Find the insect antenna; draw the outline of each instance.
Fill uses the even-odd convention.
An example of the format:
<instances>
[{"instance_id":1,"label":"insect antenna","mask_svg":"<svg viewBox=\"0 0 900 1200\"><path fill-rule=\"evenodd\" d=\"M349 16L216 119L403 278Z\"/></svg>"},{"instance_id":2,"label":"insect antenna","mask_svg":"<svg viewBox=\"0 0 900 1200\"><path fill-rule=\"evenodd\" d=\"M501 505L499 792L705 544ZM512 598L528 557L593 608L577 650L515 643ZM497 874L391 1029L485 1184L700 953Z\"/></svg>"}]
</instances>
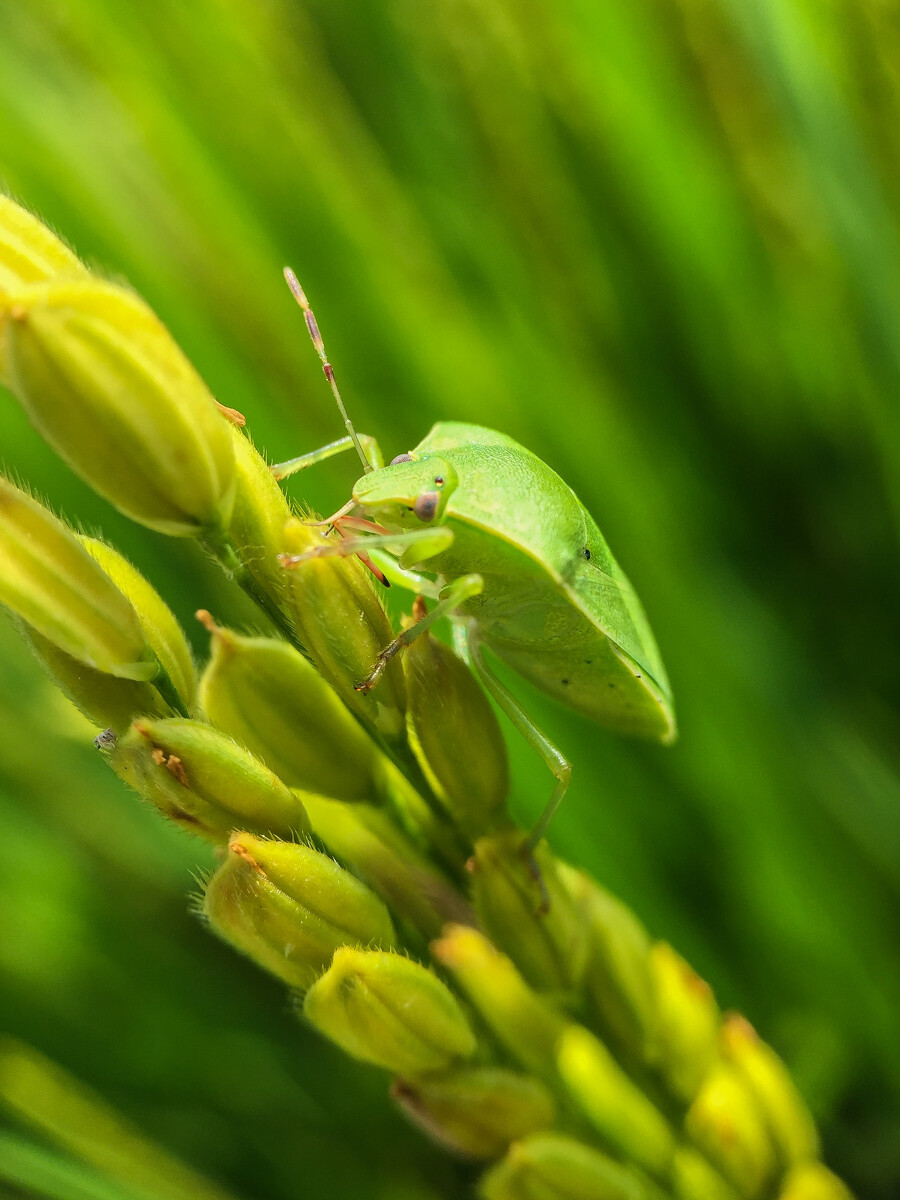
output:
<instances>
[{"instance_id":1,"label":"insect antenna","mask_svg":"<svg viewBox=\"0 0 900 1200\"><path fill-rule=\"evenodd\" d=\"M289 267L284 267L284 277L291 292L304 314L306 325L313 343L322 363L323 371L330 386L348 434L360 458L366 474L374 469L367 458L359 438L345 408L335 379L333 367L328 360L322 338L313 312L306 296L293 270Z\"/></svg>"}]
</instances>

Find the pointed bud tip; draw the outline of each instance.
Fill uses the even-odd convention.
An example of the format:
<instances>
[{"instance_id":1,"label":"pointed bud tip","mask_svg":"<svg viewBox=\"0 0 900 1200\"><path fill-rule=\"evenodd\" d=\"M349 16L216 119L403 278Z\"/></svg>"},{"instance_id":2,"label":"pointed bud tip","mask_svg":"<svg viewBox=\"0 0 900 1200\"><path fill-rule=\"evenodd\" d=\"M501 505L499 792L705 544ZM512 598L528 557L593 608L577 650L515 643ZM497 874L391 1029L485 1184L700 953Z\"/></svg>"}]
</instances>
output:
<instances>
[{"instance_id":1,"label":"pointed bud tip","mask_svg":"<svg viewBox=\"0 0 900 1200\"><path fill-rule=\"evenodd\" d=\"M245 837L242 833L231 839L228 844L228 851L240 858L253 870L259 874L264 876L265 872L263 868L247 846L241 839Z\"/></svg>"},{"instance_id":2,"label":"pointed bud tip","mask_svg":"<svg viewBox=\"0 0 900 1200\"><path fill-rule=\"evenodd\" d=\"M236 636L232 631L219 625L209 611L205 609L199 609L194 614L195 618L206 630L211 636L214 648L221 651L234 651L237 645Z\"/></svg>"},{"instance_id":3,"label":"pointed bud tip","mask_svg":"<svg viewBox=\"0 0 900 1200\"><path fill-rule=\"evenodd\" d=\"M743 1014L733 1011L724 1015L722 1025L722 1032L723 1038L736 1042L760 1042L760 1036L756 1030Z\"/></svg>"},{"instance_id":4,"label":"pointed bud tip","mask_svg":"<svg viewBox=\"0 0 900 1200\"><path fill-rule=\"evenodd\" d=\"M195 617L211 635L216 633L220 630L214 619L208 610L204 609L199 609L194 613Z\"/></svg>"},{"instance_id":5,"label":"pointed bud tip","mask_svg":"<svg viewBox=\"0 0 900 1200\"><path fill-rule=\"evenodd\" d=\"M222 404L218 401L215 401L216 406L225 419L238 428L242 428L246 426L246 417L238 410Z\"/></svg>"},{"instance_id":6,"label":"pointed bud tip","mask_svg":"<svg viewBox=\"0 0 900 1200\"><path fill-rule=\"evenodd\" d=\"M450 967L461 964L471 957L473 951L477 953L483 953L495 950L483 937L470 927L449 922L443 929L440 937L433 940L430 947L433 955L443 965Z\"/></svg>"}]
</instances>

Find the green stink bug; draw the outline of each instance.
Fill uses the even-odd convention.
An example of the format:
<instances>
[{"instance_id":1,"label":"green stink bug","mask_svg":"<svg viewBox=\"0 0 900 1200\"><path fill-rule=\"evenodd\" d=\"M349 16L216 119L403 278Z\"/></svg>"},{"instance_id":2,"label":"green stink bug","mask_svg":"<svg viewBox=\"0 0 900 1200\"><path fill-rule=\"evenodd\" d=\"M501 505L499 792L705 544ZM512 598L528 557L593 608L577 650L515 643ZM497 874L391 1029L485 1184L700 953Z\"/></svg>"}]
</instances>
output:
<instances>
[{"instance_id":1,"label":"green stink bug","mask_svg":"<svg viewBox=\"0 0 900 1200\"><path fill-rule=\"evenodd\" d=\"M469 662L491 695L557 777L553 794L527 841L530 850L539 842L568 787L572 766L536 726L484 661L484 647L530 682L565 705L614 730L667 743L674 741L676 730L668 678L639 600L613 557L596 523L565 482L541 459L505 435L478 426L453 422L439 422L415 448L385 465L375 440L356 433L343 405L313 312L295 275L287 268L284 275L301 308L348 432L346 438L272 468L278 479L352 447L358 452L365 472L353 487L352 500L327 522L340 536L301 556L281 556L284 567L297 567L313 556L358 554L384 582L392 581L437 601L435 607L383 649L360 690L372 688L389 660L440 617L450 617L457 651Z\"/></svg>"}]
</instances>

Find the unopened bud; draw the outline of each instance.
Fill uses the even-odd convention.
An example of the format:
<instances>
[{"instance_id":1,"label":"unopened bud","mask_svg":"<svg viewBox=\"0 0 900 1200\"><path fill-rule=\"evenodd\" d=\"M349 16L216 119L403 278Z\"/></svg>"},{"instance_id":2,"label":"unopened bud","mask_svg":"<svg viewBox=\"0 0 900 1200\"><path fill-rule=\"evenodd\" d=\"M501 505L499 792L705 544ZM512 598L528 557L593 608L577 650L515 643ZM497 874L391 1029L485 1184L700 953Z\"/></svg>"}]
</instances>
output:
<instances>
[{"instance_id":1,"label":"unopened bud","mask_svg":"<svg viewBox=\"0 0 900 1200\"><path fill-rule=\"evenodd\" d=\"M479 1189L482 1200L664 1200L664 1194L639 1171L616 1162L602 1153L570 1137L554 1133L536 1133L513 1145L504 1159L488 1172L482 1180Z\"/></svg>"},{"instance_id":2,"label":"unopened bud","mask_svg":"<svg viewBox=\"0 0 900 1200\"><path fill-rule=\"evenodd\" d=\"M23 637L52 681L86 718L100 729L111 729L114 734L122 734L128 727L137 716L162 717L175 716L175 712L152 683L119 678L88 666L67 654L32 628L20 621L19 626Z\"/></svg>"},{"instance_id":3,"label":"unopened bud","mask_svg":"<svg viewBox=\"0 0 900 1200\"><path fill-rule=\"evenodd\" d=\"M126 289L92 278L81 281L49 281L16 291L2 311L10 386L32 423L74 470L125 514L167 534L200 536L227 526L234 492L234 454L229 427L201 379L148 305Z\"/></svg>"},{"instance_id":4,"label":"unopened bud","mask_svg":"<svg viewBox=\"0 0 900 1200\"><path fill-rule=\"evenodd\" d=\"M5 196L0 196L0 307L7 301L10 294L18 291L24 286L57 276L86 277L89 271L68 247L34 216ZM4 323L0 320L0 382L7 383Z\"/></svg>"},{"instance_id":5,"label":"unopened bud","mask_svg":"<svg viewBox=\"0 0 900 1200\"><path fill-rule=\"evenodd\" d=\"M666 1177L675 1149L674 1133L665 1118L620 1068L605 1046L586 1029L576 1025L570 1025L561 1038L558 1051L558 1069L571 1098L601 1134L604 1140L623 1157L638 1164L656 1177Z\"/></svg>"},{"instance_id":6,"label":"unopened bud","mask_svg":"<svg viewBox=\"0 0 900 1200\"><path fill-rule=\"evenodd\" d=\"M854 1200L853 1195L843 1182L822 1164L817 1162L809 1162L797 1166L791 1170L777 1196L777 1200Z\"/></svg>"},{"instance_id":7,"label":"unopened bud","mask_svg":"<svg viewBox=\"0 0 900 1200\"><path fill-rule=\"evenodd\" d=\"M407 1116L434 1139L456 1154L478 1159L492 1159L502 1155L511 1143L529 1134L551 1126L555 1119L555 1104L549 1091L533 1078L496 1067L460 1067L441 1074L423 1076L415 1080L397 1079L390 1092Z\"/></svg>"},{"instance_id":8,"label":"unopened bud","mask_svg":"<svg viewBox=\"0 0 900 1200\"><path fill-rule=\"evenodd\" d=\"M659 1069L673 1093L686 1103L690 1103L718 1054L719 1012L711 987L666 943L655 943L651 949L651 965L654 977L658 1015Z\"/></svg>"},{"instance_id":9,"label":"unopened bud","mask_svg":"<svg viewBox=\"0 0 900 1200\"><path fill-rule=\"evenodd\" d=\"M448 920L463 921L473 919L462 897L432 863L396 825L386 811L369 804L340 802L303 792L300 796L316 835L335 856L383 897L397 916L410 924L424 937L434 937Z\"/></svg>"},{"instance_id":10,"label":"unopened bud","mask_svg":"<svg viewBox=\"0 0 900 1200\"><path fill-rule=\"evenodd\" d=\"M771 1186L777 1176L777 1159L763 1117L753 1097L733 1068L720 1062L708 1074L685 1118L685 1130L694 1143L712 1163L743 1195L753 1198L763 1195Z\"/></svg>"},{"instance_id":11,"label":"unopened bud","mask_svg":"<svg viewBox=\"0 0 900 1200\"><path fill-rule=\"evenodd\" d=\"M371 740L315 668L287 642L272 638L244 636L216 626L207 613L198 614L212 633L212 655L201 681L201 704L212 723L235 738L265 762L287 785L349 801L372 799L377 750Z\"/></svg>"},{"instance_id":12,"label":"unopened bud","mask_svg":"<svg viewBox=\"0 0 900 1200\"><path fill-rule=\"evenodd\" d=\"M285 567L291 596L290 616L305 649L318 669L348 707L389 742L405 741L406 694L402 666L397 659L389 663L376 686L367 692L359 689L372 672L381 651L392 641L394 636L386 613L360 563L354 559L324 557ZM283 531L283 545L288 555L298 556L325 543L322 534L297 519L290 520Z\"/></svg>"},{"instance_id":13,"label":"unopened bud","mask_svg":"<svg viewBox=\"0 0 900 1200\"><path fill-rule=\"evenodd\" d=\"M303 1012L315 1027L355 1058L406 1076L445 1069L458 1060L469 1058L476 1049L475 1037L455 997L431 970L399 954L343 948L335 953L332 965L307 993Z\"/></svg>"},{"instance_id":14,"label":"unopened bud","mask_svg":"<svg viewBox=\"0 0 900 1200\"><path fill-rule=\"evenodd\" d=\"M671 1172L671 1187L676 1200L740 1200L740 1193L716 1171L702 1154L686 1146L680 1146L675 1152Z\"/></svg>"},{"instance_id":15,"label":"unopened bud","mask_svg":"<svg viewBox=\"0 0 900 1200\"><path fill-rule=\"evenodd\" d=\"M112 750L109 763L121 778L183 828L217 843L225 843L236 828L288 838L309 828L302 802L261 762L226 735L201 722L178 718L160 720L138 719Z\"/></svg>"},{"instance_id":16,"label":"unopened bud","mask_svg":"<svg viewBox=\"0 0 900 1200\"><path fill-rule=\"evenodd\" d=\"M39 220L6 196L0 196L0 307L13 294L25 286L57 276L70 277L88 277L88 270L72 251ZM5 382L4 330L0 324L0 381Z\"/></svg>"},{"instance_id":17,"label":"unopened bud","mask_svg":"<svg viewBox=\"0 0 900 1200\"><path fill-rule=\"evenodd\" d=\"M302 844L258 838L248 833L234 833L229 844L227 858L207 884L203 908L213 927L223 938L294 988L305 990L326 970L336 949L346 945L393 947L394 931L385 905L363 884L325 855Z\"/></svg>"},{"instance_id":18,"label":"unopened bud","mask_svg":"<svg viewBox=\"0 0 900 1200\"><path fill-rule=\"evenodd\" d=\"M729 1014L723 1022L720 1039L723 1057L733 1066L754 1097L765 1118L771 1135L784 1163L788 1165L816 1157L819 1151L819 1140L813 1119L796 1088L785 1065L772 1048L760 1039L753 1027L739 1014Z\"/></svg>"},{"instance_id":19,"label":"unopened bud","mask_svg":"<svg viewBox=\"0 0 900 1200\"><path fill-rule=\"evenodd\" d=\"M89 270L68 247L37 218L6 196L0 196L0 294L16 290L22 285L41 281L56 276L86 276Z\"/></svg>"},{"instance_id":20,"label":"unopened bud","mask_svg":"<svg viewBox=\"0 0 900 1200\"><path fill-rule=\"evenodd\" d=\"M583 916L587 928L588 950L585 984L589 997L613 1045L631 1058L647 1063L654 1058L656 1027L656 999L650 963L650 940L644 928L628 908L585 874L559 862L556 869Z\"/></svg>"},{"instance_id":21,"label":"unopened bud","mask_svg":"<svg viewBox=\"0 0 900 1200\"><path fill-rule=\"evenodd\" d=\"M528 1070L543 1078L555 1079L557 1046L566 1022L558 1012L530 989L510 959L503 955L481 932L466 926L448 925L441 938L432 943L432 952L436 960L453 975L454 979L508 1052Z\"/></svg>"},{"instance_id":22,"label":"unopened bud","mask_svg":"<svg viewBox=\"0 0 900 1200\"><path fill-rule=\"evenodd\" d=\"M0 602L50 642L79 661L98 670L124 679L151 680L159 670L132 604L77 539L74 533L40 504L0 476Z\"/></svg>"},{"instance_id":23,"label":"unopened bud","mask_svg":"<svg viewBox=\"0 0 900 1200\"><path fill-rule=\"evenodd\" d=\"M507 748L494 711L469 668L451 649L426 632L407 647L403 661L406 675L408 699L407 720L411 746L435 794L460 827L473 837L490 831L504 807L509 785ZM459 746L465 746L465 754L459 754Z\"/></svg>"},{"instance_id":24,"label":"unopened bud","mask_svg":"<svg viewBox=\"0 0 900 1200\"><path fill-rule=\"evenodd\" d=\"M146 638L162 670L170 681L183 707L188 710L193 704L196 690L196 676L192 653L184 633L174 615L156 590L132 564L109 545L97 539L81 536L79 541L133 605Z\"/></svg>"},{"instance_id":25,"label":"unopened bud","mask_svg":"<svg viewBox=\"0 0 900 1200\"><path fill-rule=\"evenodd\" d=\"M585 968L587 947L586 930L581 914L560 881L553 856L545 846L538 846L532 855L525 850L523 836L517 829L482 837L476 842L470 868L473 874L472 897L480 925L491 939L515 961L528 983L539 991L561 993L573 991L579 984Z\"/></svg>"}]
</instances>

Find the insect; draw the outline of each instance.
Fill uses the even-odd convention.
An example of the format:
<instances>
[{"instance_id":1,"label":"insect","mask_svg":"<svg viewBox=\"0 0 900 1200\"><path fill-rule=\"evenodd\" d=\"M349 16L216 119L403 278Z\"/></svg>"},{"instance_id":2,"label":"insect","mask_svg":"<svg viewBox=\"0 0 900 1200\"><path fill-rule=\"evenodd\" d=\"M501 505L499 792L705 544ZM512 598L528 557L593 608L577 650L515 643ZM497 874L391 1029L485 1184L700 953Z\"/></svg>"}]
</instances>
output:
<instances>
[{"instance_id":1,"label":"insect","mask_svg":"<svg viewBox=\"0 0 900 1200\"><path fill-rule=\"evenodd\" d=\"M314 315L294 273L288 267L284 277L302 310L348 434L323 448L271 468L278 479L353 447L365 468L348 503L328 521L340 536L300 556L281 556L284 567L297 567L313 556L358 554L384 582L393 582L437 601L431 610L384 648L359 690L372 689L390 659L441 617L450 618L455 646L511 721L548 765L556 780L552 795L526 842L529 853L541 840L568 787L572 765L540 730L485 661L484 648L548 695L610 729L667 743L675 739L676 727L668 679L643 609L592 517L561 478L537 456L503 434L479 426L454 422L439 422L415 448L384 465L375 439L357 434L343 404Z\"/></svg>"}]
</instances>

